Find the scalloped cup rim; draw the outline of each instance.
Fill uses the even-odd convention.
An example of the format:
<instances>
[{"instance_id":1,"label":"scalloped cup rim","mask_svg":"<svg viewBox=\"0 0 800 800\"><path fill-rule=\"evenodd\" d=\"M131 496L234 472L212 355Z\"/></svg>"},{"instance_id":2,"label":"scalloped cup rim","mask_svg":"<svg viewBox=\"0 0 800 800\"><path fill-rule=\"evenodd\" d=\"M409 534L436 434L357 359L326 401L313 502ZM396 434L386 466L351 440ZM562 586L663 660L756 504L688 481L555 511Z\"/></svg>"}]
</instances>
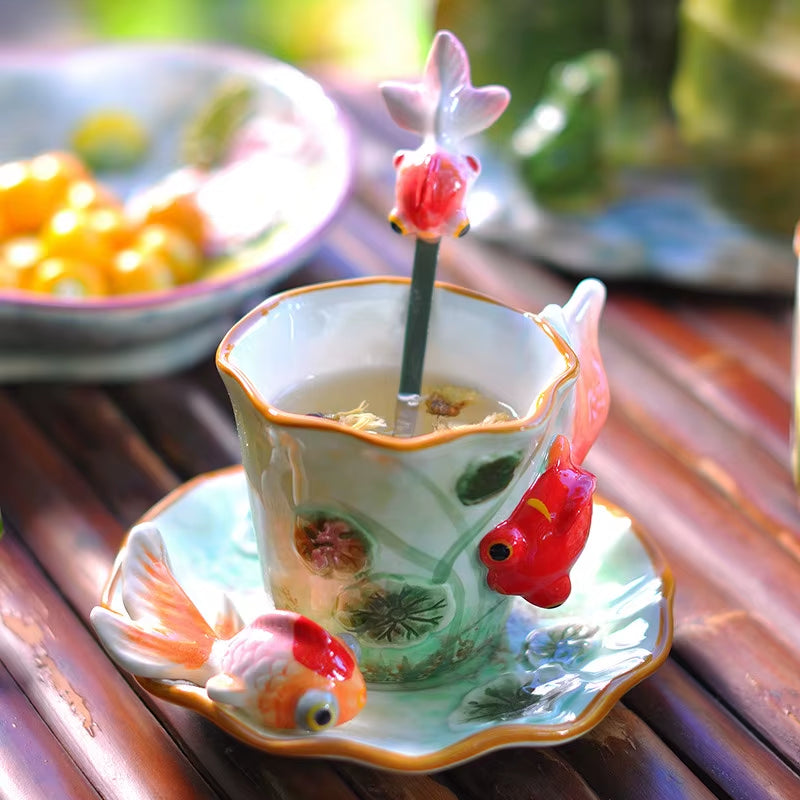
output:
<instances>
[{"instance_id":1,"label":"scalloped cup rim","mask_svg":"<svg viewBox=\"0 0 800 800\"><path fill-rule=\"evenodd\" d=\"M386 275L338 280L298 287L280 293L262 302L234 324L221 341L216 354L217 369L238 383L253 405L265 418L278 425L318 429L356 438L384 448L401 451L410 451L430 447L472 435L493 435L522 430L541 423L552 411L558 391L564 384L573 380L578 374L578 358L574 351L550 323L536 314L516 308L484 294L452 283L435 281L435 289L455 293L518 313L536 325L547 335L566 362L565 369L542 390L545 400L537 405L534 410L522 417L485 426L474 425L434 431L430 433L404 438L378 432L365 432L322 417L313 417L280 409L264 398L241 368L231 362L230 353L240 339L245 336L252 325L287 299L318 290L367 286L379 284L410 285L410 278Z\"/></svg>"}]
</instances>

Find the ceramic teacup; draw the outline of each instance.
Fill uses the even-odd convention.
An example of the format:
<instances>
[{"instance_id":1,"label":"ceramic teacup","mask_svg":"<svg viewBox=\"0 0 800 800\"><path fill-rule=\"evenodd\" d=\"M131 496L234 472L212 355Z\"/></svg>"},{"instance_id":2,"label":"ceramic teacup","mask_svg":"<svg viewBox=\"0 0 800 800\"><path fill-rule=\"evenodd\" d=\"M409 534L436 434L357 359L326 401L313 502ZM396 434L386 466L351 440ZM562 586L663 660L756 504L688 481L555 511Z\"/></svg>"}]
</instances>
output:
<instances>
[{"instance_id":1,"label":"ceramic teacup","mask_svg":"<svg viewBox=\"0 0 800 800\"><path fill-rule=\"evenodd\" d=\"M389 368L394 381L399 374L409 282L403 279L377 278L308 286L271 297L239 321L222 340L216 359L236 416L256 538L266 587L277 607L304 613L335 634L349 633L359 642L361 671L369 682L392 683L426 679L472 669L493 651L512 599L491 589L476 549L483 535L507 517L546 466L549 446L557 434L566 434L583 455L602 424L607 396L596 344L597 324L605 295L599 281L585 281L565 308L551 306L539 315L518 311L461 288L436 284L424 371L503 399L519 416L492 424L448 428L408 438L350 427L317 414L344 409L324 408L326 397L312 393L313 407L285 409L280 400L311 381L323 385L333 377Z\"/></svg>"}]
</instances>

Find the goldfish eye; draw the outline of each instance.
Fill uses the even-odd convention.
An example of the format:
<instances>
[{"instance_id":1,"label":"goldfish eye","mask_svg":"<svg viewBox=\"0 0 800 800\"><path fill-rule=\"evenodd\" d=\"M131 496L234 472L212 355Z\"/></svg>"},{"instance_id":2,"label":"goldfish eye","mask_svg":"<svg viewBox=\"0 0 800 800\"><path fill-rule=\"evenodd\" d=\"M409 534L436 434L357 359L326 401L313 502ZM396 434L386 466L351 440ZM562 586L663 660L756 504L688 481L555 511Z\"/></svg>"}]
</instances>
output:
<instances>
[{"instance_id":1,"label":"goldfish eye","mask_svg":"<svg viewBox=\"0 0 800 800\"><path fill-rule=\"evenodd\" d=\"M295 717L298 727L313 732L318 732L334 726L338 719L338 704L334 696L329 692L318 690L309 690L303 694L298 702L295 713Z\"/></svg>"},{"instance_id":2,"label":"goldfish eye","mask_svg":"<svg viewBox=\"0 0 800 800\"><path fill-rule=\"evenodd\" d=\"M491 560L495 562L503 562L509 559L513 553L513 549L512 545L506 542L497 542L488 547L488 555Z\"/></svg>"},{"instance_id":3,"label":"goldfish eye","mask_svg":"<svg viewBox=\"0 0 800 800\"><path fill-rule=\"evenodd\" d=\"M393 212L389 216L389 222L392 229L397 233L401 235L405 235L407 233L407 229L397 214Z\"/></svg>"}]
</instances>

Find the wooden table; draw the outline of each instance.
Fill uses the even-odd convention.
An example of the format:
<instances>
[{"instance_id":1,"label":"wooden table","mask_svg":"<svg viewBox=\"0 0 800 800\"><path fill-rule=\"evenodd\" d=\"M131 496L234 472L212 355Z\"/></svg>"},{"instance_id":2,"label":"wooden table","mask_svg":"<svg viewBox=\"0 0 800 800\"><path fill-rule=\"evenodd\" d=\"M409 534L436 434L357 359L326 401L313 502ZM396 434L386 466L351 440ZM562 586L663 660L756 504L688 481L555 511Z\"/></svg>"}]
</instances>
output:
<instances>
[{"instance_id":1,"label":"wooden table","mask_svg":"<svg viewBox=\"0 0 800 800\"><path fill-rule=\"evenodd\" d=\"M623 507L651 534L669 560L677 582L674 647L667 664L626 695L598 727L571 744L548 749L511 748L432 775L395 774L343 762L266 755L237 742L194 713L153 699L108 659L87 624L127 527L163 495L194 475L238 462L239 448L230 409L210 353L203 363L179 374L116 385L19 384L0 388L0 506L7 525L0 553L0 797L18 800L85 798L253 798L258 797L396 800L403 798L538 798L574 800L601 798L799 798L800 785L800 516L789 470L791 300L700 295L671 289L611 285L601 341L613 393L610 419L587 461L604 496ZM376 273L408 273L413 243L392 234L384 218L391 201L384 189L366 178L366 160L392 152L378 117L364 110L377 107L377 97L349 98L365 163L352 198L318 254L286 285ZM469 238L443 243L440 276L528 310L568 298L575 281L505 250Z\"/></svg>"}]
</instances>

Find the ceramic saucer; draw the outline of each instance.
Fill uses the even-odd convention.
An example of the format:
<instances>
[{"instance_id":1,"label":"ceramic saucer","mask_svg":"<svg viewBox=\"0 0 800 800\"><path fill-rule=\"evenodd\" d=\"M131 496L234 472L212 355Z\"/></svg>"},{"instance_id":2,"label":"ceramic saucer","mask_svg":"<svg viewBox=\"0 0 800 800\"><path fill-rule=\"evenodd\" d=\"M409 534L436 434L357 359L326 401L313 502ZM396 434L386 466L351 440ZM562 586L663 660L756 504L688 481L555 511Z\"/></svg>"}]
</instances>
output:
<instances>
[{"instance_id":1,"label":"ceramic saucer","mask_svg":"<svg viewBox=\"0 0 800 800\"><path fill-rule=\"evenodd\" d=\"M232 709L210 702L203 688L186 683L137 678L150 693L202 713L234 736L271 753L339 758L399 771L426 772L447 768L501 747L551 745L574 739L598 723L624 692L652 672L666 659L672 638L671 606L673 585L670 569L634 523L621 510L597 499L587 547L572 572L574 589L568 602L556 610L539 610L519 599L506 626L505 646L473 677L439 685L396 688L369 687L367 705L355 719L320 735L268 730ZM214 619L226 592L246 622L271 609L271 599L265 591L250 523L245 476L240 466L200 476L171 493L145 516L160 528L178 581L207 618ZM126 555L123 546L103 595L102 604L125 615L117 579Z\"/></svg>"}]
</instances>

